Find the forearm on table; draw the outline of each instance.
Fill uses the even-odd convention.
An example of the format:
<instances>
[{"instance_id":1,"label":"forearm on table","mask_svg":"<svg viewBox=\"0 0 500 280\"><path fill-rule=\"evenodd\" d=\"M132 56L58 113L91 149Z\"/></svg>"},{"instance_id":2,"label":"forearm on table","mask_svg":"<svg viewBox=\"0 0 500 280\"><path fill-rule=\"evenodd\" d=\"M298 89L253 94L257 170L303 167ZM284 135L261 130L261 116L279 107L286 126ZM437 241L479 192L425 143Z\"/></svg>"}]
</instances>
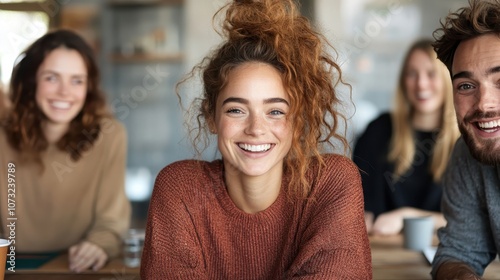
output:
<instances>
[{"instance_id":1,"label":"forearm on table","mask_svg":"<svg viewBox=\"0 0 500 280\"><path fill-rule=\"evenodd\" d=\"M411 207L405 207L403 208L399 208L401 209L402 217L407 217L428 216L432 216L434 219L434 228L437 229L445 226L446 225L446 221L442 213L433 211L429 211Z\"/></svg>"},{"instance_id":2,"label":"forearm on table","mask_svg":"<svg viewBox=\"0 0 500 280\"><path fill-rule=\"evenodd\" d=\"M121 251L121 240L120 236L110 230L108 231L102 231L90 232L86 239L88 241L100 247L105 251L109 258L113 258L119 255Z\"/></svg>"},{"instance_id":3,"label":"forearm on table","mask_svg":"<svg viewBox=\"0 0 500 280\"><path fill-rule=\"evenodd\" d=\"M431 212L434 218L435 223L434 226L435 229L438 229L442 227L446 226L447 221L445 219L443 214L439 212Z\"/></svg>"},{"instance_id":4,"label":"forearm on table","mask_svg":"<svg viewBox=\"0 0 500 280\"><path fill-rule=\"evenodd\" d=\"M480 280L481 278L477 276L472 268L466 264L462 262L454 261L448 261L441 264L438 269L436 275L435 280Z\"/></svg>"}]
</instances>

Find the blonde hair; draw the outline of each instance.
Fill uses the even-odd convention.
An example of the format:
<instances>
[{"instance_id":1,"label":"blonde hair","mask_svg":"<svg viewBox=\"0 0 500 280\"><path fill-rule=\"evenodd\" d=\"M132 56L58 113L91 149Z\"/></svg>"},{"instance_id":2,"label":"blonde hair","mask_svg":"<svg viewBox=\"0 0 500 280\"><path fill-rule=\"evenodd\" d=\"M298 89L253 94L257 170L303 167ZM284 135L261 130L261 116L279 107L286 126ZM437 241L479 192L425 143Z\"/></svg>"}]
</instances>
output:
<instances>
[{"instance_id":1,"label":"blonde hair","mask_svg":"<svg viewBox=\"0 0 500 280\"><path fill-rule=\"evenodd\" d=\"M459 135L453 103L452 86L449 73L445 65L438 60L432 46L432 41L428 40L420 40L413 44L410 48L405 57L401 72L399 77L398 86L395 98L395 108L391 114L391 118L393 126L393 131L390 142L388 160L394 164L393 178L398 180L410 169L415 157L416 151L414 136L414 131L411 125L411 121L413 110L407 96L404 82L406 71L411 54L418 50L424 51L434 62L435 67L439 76L443 81L445 96L441 115L440 128L432 153L431 163L429 169L435 182L440 180L445 170L453 147Z\"/></svg>"}]
</instances>

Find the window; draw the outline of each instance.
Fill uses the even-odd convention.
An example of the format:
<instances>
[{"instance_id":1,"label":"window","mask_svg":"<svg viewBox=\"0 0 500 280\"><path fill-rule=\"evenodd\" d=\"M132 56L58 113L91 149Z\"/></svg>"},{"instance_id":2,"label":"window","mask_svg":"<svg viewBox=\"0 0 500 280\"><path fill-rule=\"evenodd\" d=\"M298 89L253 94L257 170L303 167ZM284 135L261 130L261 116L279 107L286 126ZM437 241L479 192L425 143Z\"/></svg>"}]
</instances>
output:
<instances>
[{"instance_id":1,"label":"window","mask_svg":"<svg viewBox=\"0 0 500 280\"><path fill-rule=\"evenodd\" d=\"M0 80L1 86L7 86L10 80L13 67L20 54L29 45L48 31L49 27L54 26L58 15L59 4L54 1L44 1L40 0L36 1L6 0L0 0L0 17L2 20L0 26L0 34L3 44L0 44Z\"/></svg>"}]
</instances>

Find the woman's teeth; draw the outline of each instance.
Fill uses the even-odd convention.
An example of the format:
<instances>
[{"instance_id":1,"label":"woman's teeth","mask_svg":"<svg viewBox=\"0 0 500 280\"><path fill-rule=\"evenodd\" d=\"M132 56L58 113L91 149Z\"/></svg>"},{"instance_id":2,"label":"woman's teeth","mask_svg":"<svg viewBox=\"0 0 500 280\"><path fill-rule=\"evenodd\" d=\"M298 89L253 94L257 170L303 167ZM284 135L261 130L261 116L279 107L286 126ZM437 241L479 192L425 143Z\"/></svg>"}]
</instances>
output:
<instances>
[{"instance_id":1,"label":"woman's teeth","mask_svg":"<svg viewBox=\"0 0 500 280\"><path fill-rule=\"evenodd\" d=\"M238 146L244 150L254 152L263 152L268 150L271 148L271 144L254 145L244 144L239 144Z\"/></svg>"},{"instance_id":2,"label":"woman's teeth","mask_svg":"<svg viewBox=\"0 0 500 280\"><path fill-rule=\"evenodd\" d=\"M69 102L59 101L53 101L49 103L54 107L58 109L66 109L70 108L70 104Z\"/></svg>"}]
</instances>

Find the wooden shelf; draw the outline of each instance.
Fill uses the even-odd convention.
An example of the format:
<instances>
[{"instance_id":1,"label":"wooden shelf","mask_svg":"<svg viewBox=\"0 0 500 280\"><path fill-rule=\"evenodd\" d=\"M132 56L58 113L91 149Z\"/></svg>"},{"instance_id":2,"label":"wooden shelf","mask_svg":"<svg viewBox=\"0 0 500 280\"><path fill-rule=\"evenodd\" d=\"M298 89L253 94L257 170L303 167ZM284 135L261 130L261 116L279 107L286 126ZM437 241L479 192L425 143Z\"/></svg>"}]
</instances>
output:
<instances>
[{"instance_id":1,"label":"wooden shelf","mask_svg":"<svg viewBox=\"0 0 500 280\"><path fill-rule=\"evenodd\" d=\"M135 63L144 62L166 62L175 63L182 62L184 57L183 53L160 54L149 54L145 53L143 54L133 54L129 55L115 54L111 54L110 58L112 62L119 63L132 63L137 62Z\"/></svg>"},{"instance_id":2,"label":"wooden shelf","mask_svg":"<svg viewBox=\"0 0 500 280\"><path fill-rule=\"evenodd\" d=\"M139 6L158 5L180 5L184 3L184 0L108 0L107 3L109 5L119 7L128 7Z\"/></svg>"},{"instance_id":3,"label":"wooden shelf","mask_svg":"<svg viewBox=\"0 0 500 280\"><path fill-rule=\"evenodd\" d=\"M44 12L43 2L36 2L28 1L22 3L18 2L14 2L0 3L0 8L1 10L20 11L24 12L35 11L40 11Z\"/></svg>"}]
</instances>

